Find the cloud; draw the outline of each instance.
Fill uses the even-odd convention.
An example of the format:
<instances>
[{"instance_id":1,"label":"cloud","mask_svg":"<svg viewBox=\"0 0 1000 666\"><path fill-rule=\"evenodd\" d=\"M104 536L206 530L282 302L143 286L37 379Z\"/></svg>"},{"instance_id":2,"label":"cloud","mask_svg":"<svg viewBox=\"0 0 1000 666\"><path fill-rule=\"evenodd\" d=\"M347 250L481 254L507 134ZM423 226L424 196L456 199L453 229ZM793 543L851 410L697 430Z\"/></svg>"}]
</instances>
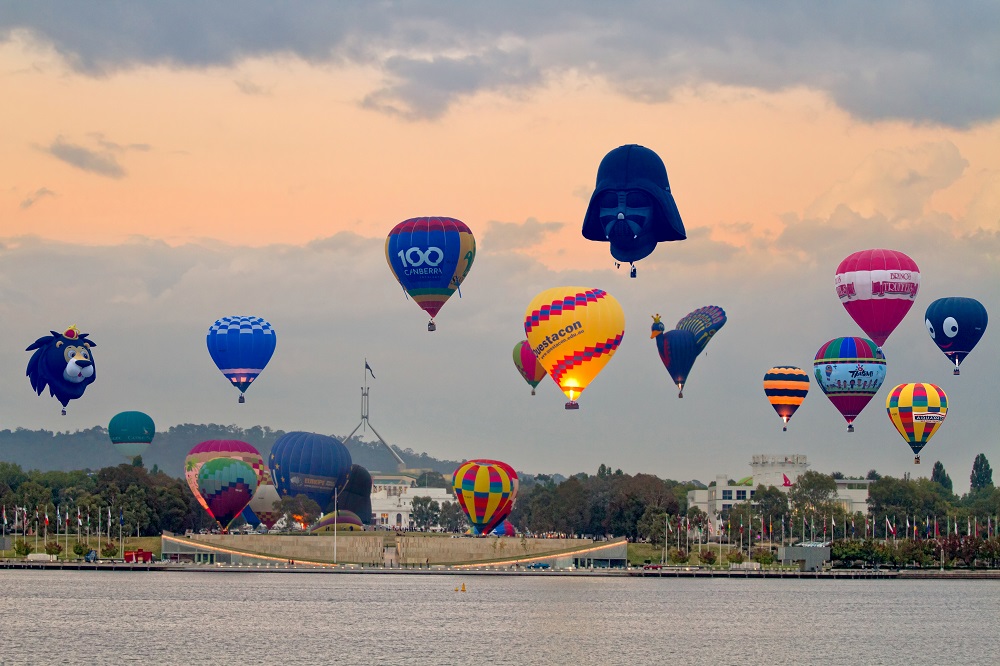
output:
<instances>
[{"instance_id":1,"label":"cloud","mask_svg":"<svg viewBox=\"0 0 1000 666\"><path fill-rule=\"evenodd\" d=\"M615 3L509 3L460 7L440 3L303 5L293 11L265 2L246 2L237 7L191 3L150 3L122 11L115 5L94 8L67 1L14 4L0 19L0 39L12 39L26 32L51 44L75 69L95 76L125 68L150 65L190 68L231 66L247 58L291 55L313 63L362 65L379 69L385 79L360 102L366 107L412 119L437 118L461 97L485 90L521 95L548 80L571 72L604 79L625 96L651 102L668 99L675 90L707 83L776 91L802 86L827 92L842 108L865 120L899 119L964 127L993 119L1000 114L1000 59L995 57L995 45L1000 42L1000 5L977 3L959 10L935 1L883 3L847 2L797 6L736 3L666 3L646 1Z\"/></svg>"},{"instance_id":2,"label":"cloud","mask_svg":"<svg viewBox=\"0 0 1000 666\"><path fill-rule=\"evenodd\" d=\"M20 202L20 207L23 211L31 207L40 199L47 197L52 197L56 196L55 192L44 187L43 187L36 190Z\"/></svg>"},{"instance_id":3,"label":"cloud","mask_svg":"<svg viewBox=\"0 0 1000 666\"><path fill-rule=\"evenodd\" d=\"M68 142L61 137L57 137L51 144L44 149L48 153L69 165L82 170L104 176L117 179L123 178L127 173L118 162L116 157L106 149L102 151L95 151L80 145Z\"/></svg>"},{"instance_id":4,"label":"cloud","mask_svg":"<svg viewBox=\"0 0 1000 666\"><path fill-rule=\"evenodd\" d=\"M530 218L522 224L493 221L487 227L480 245L492 252L502 252L528 249L541 243L553 234L557 233L565 227L565 223L557 222L551 222L543 223L534 218Z\"/></svg>"}]
</instances>

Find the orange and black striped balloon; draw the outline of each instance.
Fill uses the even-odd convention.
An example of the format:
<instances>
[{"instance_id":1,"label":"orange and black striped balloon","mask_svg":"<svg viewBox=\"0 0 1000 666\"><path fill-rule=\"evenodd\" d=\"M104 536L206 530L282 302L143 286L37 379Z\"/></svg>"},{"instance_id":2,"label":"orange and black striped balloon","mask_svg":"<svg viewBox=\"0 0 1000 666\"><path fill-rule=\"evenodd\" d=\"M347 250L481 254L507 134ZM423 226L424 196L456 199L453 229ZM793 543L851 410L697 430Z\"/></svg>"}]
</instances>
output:
<instances>
[{"instance_id":1,"label":"orange and black striped balloon","mask_svg":"<svg viewBox=\"0 0 1000 666\"><path fill-rule=\"evenodd\" d=\"M764 377L763 382L765 393L770 403L785 424L783 431L787 430L787 423L807 395L810 381L808 374L800 368L793 366L776 366L767 371Z\"/></svg>"}]
</instances>

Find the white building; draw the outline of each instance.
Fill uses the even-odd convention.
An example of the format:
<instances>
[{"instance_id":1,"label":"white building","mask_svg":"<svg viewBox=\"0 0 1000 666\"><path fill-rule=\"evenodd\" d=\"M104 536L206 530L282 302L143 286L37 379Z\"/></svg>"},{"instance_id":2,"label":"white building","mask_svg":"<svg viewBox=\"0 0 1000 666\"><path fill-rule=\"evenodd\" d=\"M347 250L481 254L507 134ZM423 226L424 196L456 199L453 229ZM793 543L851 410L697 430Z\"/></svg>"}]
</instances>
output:
<instances>
[{"instance_id":1,"label":"white building","mask_svg":"<svg viewBox=\"0 0 1000 666\"><path fill-rule=\"evenodd\" d=\"M695 489L688 492L688 506L698 508L709 516L714 531L718 534L718 517L736 504L752 500L758 485L773 486L787 493L797 480L809 467L806 456L801 454L762 454L752 456L751 475L730 484L728 475L718 474L713 485L703 489ZM868 513L868 486L870 482L866 480L838 479L835 501L848 513L860 512L864 514Z\"/></svg>"},{"instance_id":2,"label":"white building","mask_svg":"<svg viewBox=\"0 0 1000 666\"><path fill-rule=\"evenodd\" d=\"M415 528L412 518L412 502L415 497L428 497L440 505L444 502L454 502L455 498L447 488L423 488L411 487L404 484L383 485L371 494L372 512L372 524L381 528L406 530Z\"/></svg>"}]
</instances>

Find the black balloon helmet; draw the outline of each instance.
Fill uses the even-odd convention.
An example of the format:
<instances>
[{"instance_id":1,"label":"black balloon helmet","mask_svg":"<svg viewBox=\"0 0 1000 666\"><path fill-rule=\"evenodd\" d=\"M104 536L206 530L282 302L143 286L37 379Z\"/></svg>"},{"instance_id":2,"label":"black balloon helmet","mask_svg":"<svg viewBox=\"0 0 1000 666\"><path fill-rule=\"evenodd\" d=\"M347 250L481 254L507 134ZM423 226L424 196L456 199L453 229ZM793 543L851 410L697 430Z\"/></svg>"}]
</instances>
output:
<instances>
[{"instance_id":1,"label":"black balloon helmet","mask_svg":"<svg viewBox=\"0 0 1000 666\"><path fill-rule=\"evenodd\" d=\"M685 229L671 191L664 163L654 151L636 144L622 145L609 152L602 160L598 169L596 187L590 201L583 225L582 235L589 240L610 242L612 256L618 261L633 262L648 256L659 242L686 240Z\"/></svg>"}]
</instances>

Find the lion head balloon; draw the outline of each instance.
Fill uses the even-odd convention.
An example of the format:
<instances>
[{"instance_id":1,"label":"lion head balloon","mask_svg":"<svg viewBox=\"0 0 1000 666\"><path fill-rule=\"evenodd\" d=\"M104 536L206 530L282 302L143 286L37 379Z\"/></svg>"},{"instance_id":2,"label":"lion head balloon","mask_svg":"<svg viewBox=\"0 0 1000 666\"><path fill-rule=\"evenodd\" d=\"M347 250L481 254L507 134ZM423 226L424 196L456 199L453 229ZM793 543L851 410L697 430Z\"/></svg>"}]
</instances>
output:
<instances>
[{"instance_id":1,"label":"lion head balloon","mask_svg":"<svg viewBox=\"0 0 1000 666\"><path fill-rule=\"evenodd\" d=\"M63 406L62 415L66 414L65 408L70 400L77 399L83 395L86 387L95 381L96 373L92 349L96 344L87 339L89 334L80 332L74 325L62 332L50 331L51 335L40 337L25 350L34 352L27 365L26 374L34 391L40 396L47 385L50 395L58 399Z\"/></svg>"}]
</instances>

